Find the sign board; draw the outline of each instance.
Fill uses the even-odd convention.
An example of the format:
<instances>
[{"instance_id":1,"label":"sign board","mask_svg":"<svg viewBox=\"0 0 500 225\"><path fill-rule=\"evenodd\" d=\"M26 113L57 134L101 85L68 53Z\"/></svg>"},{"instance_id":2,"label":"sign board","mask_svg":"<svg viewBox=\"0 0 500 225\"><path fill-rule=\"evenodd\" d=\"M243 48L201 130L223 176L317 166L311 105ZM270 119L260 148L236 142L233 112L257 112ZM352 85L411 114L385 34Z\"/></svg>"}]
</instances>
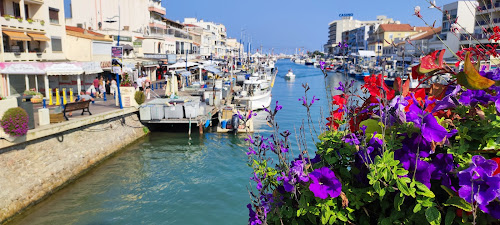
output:
<instances>
[{"instance_id":1,"label":"sign board","mask_svg":"<svg viewBox=\"0 0 500 225\"><path fill-rule=\"evenodd\" d=\"M133 45L134 48L138 48L142 47L142 41L135 41L134 40Z\"/></svg>"},{"instance_id":2,"label":"sign board","mask_svg":"<svg viewBox=\"0 0 500 225\"><path fill-rule=\"evenodd\" d=\"M160 54L148 53L144 53L144 58L153 59L165 59L166 57L166 55L164 54Z\"/></svg>"},{"instance_id":3,"label":"sign board","mask_svg":"<svg viewBox=\"0 0 500 225\"><path fill-rule=\"evenodd\" d=\"M111 49L111 54L112 62L111 60L112 68L112 72L121 74L122 63L123 55L123 47L121 46L112 46Z\"/></svg>"},{"instance_id":4,"label":"sign board","mask_svg":"<svg viewBox=\"0 0 500 225\"><path fill-rule=\"evenodd\" d=\"M132 37L128 36L120 36L120 41L128 42L132 42ZM113 36L114 41L118 41L118 36Z\"/></svg>"},{"instance_id":5,"label":"sign board","mask_svg":"<svg viewBox=\"0 0 500 225\"><path fill-rule=\"evenodd\" d=\"M344 14L339 14L339 17L353 17L354 14L352 13L342 13Z\"/></svg>"},{"instance_id":6,"label":"sign board","mask_svg":"<svg viewBox=\"0 0 500 225\"><path fill-rule=\"evenodd\" d=\"M177 61L177 56L174 54L167 54L167 58L168 64L175 64Z\"/></svg>"}]
</instances>

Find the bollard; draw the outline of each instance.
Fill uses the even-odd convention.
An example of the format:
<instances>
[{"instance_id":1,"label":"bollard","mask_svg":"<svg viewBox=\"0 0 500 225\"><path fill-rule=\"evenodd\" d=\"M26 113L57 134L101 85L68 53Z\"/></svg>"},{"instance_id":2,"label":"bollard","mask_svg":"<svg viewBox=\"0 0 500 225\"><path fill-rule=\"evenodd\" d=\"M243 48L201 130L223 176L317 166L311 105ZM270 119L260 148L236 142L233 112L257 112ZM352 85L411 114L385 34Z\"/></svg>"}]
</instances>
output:
<instances>
[{"instance_id":1,"label":"bollard","mask_svg":"<svg viewBox=\"0 0 500 225\"><path fill-rule=\"evenodd\" d=\"M72 87L71 89L70 87L70 102L74 102L73 99L74 101L73 93L74 95L73 91Z\"/></svg>"},{"instance_id":2,"label":"bollard","mask_svg":"<svg viewBox=\"0 0 500 225\"><path fill-rule=\"evenodd\" d=\"M160 89L162 89L162 82L160 82Z\"/></svg>"},{"instance_id":3,"label":"bollard","mask_svg":"<svg viewBox=\"0 0 500 225\"><path fill-rule=\"evenodd\" d=\"M156 83L155 86L156 86L155 89L158 89L158 83Z\"/></svg>"},{"instance_id":4,"label":"bollard","mask_svg":"<svg viewBox=\"0 0 500 225\"><path fill-rule=\"evenodd\" d=\"M43 101L43 108L47 108L46 104L46 100L44 97L42 101Z\"/></svg>"},{"instance_id":5,"label":"bollard","mask_svg":"<svg viewBox=\"0 0 500 225\"><path fill-rule=\"evenodd\" d=\"M56 90L56 104L54 104L58 106L61 105L60 97L59 90L58 88L54 89Z\"/></svg>"},{"instance_id":6,"label":"bollard","mask_svg":"<svg viewBox=\"0 0 500 225\"><path fill-rule=\"evenodd\" d=\"M48 95L49 99L49 105L52 106L53 104L53 96L52 98L53 92L52 94L52 89L49 89L49 97Z\"/></svg>"},{"instance_id":7,"label":"bollard","mask_svg":"<svg viewBox=\"0 0 500 225\"><path fill-rule=\"evenodd\" d=\"M66 88L61 89L63 90L63 101L62 101L65 106L67 103L67 97Z\"/></svg>"},{"instance_id":8,"label":"bollard","mask_svg":"<svg viewBox=\"0 0 500 225\"><path fill-rule=\"evenodd\" d=\"M103 101L107 101L106 92L103 92Z\"/></svg>"},{"instance_id":9,"label":"bollard","mask_svg":"<svg viewBox=\"0 0 500 225\"><path fill-rule=\"evenodd\" d=\"M92 91L90 96L94 99L94 95ZM94 100L93 99L92 104L94 104Z\"/></svg>"},{"instance_id":10,"label":"bollard","mask_svg":"<svg viewBox=\"0 0 500 225\"><path fill-rule=\"evenodd\" d=\"M61 102L63 102L63 96L60 96ZM62 104L62 108L64 109L65 105L66 104Z\"/></svg>"}]
</instances>

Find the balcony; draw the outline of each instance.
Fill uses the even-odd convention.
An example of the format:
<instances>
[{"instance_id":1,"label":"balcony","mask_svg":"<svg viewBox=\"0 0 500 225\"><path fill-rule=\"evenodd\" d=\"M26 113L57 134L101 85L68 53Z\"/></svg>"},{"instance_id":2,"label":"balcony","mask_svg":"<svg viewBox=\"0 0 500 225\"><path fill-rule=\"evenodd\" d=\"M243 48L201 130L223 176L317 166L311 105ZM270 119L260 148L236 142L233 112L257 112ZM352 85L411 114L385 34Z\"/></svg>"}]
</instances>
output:
<instances>
[{"instance_id":1,"label":"balcony","mask_svg":"<svg viewBox=\"0 0 500 225\"><path fill-rule=\"evenodd\" d=\"M487 39L490 37L486 34L473 34L469 35L463 34L460 37L460 41L464 41L473 40L471 41L478 40Z\"/></svg>"},{"instance_id":2,"label":"balcony","mask_svg":"<svg viewBox=\"0 0 500 225\"><path fill-rule=\"evenodd\" d=\"M44 0L24 0L25 4L26 3L41 4L40 5L44 4Z\"/></svg>"},{"instance_id":3,"label":"balcony","mask_svg":"<svg viewBox=\"0 0 500 225\"><path fill-rule=\"evenodd\" d=\"M165 28L167 28L165 23L162 21L154 19L151 19L149 23L149 26L153 28L167 29Z\"/></svg>"},{"instance_id":4,"label":"balcony","mask_svg":"<svg viewBox=\"0 0 500 225\"><path fill-rule=\"evenodd\" d=\"M496 3L492 5L492 4L483 5L478 7L479 10L476 11L476 15L480 15L489 13L494 12L500 12L500 2L496 2Z\"/></svg>"},{"instance_id":5,"label":"balcony","mask_svg":"<svg viewBox=\"0 0 500 225\"><path fill-rule=\"evenodd\" d=\"M154 3L150 3L148 8L150 12L155 12L162 15L166 15L166 8L162 7L160 4Z\"/></svg>"},{"instance_id":6,"label":"balcony","mask_svg":"<svg viewBox=\"0 0 500 225\"><path fill-rule=\"evenodd\" d=\"M43 31L45 30L47 25L46 26L45 21L41 20L34 19L29 22L27 20L23 19L19 20L15 18L9 18L5 16L1 17L0 18L0 23L3 29L4 28L14 28L28 30L39 31Z\"/></svg>"}]
</instances>

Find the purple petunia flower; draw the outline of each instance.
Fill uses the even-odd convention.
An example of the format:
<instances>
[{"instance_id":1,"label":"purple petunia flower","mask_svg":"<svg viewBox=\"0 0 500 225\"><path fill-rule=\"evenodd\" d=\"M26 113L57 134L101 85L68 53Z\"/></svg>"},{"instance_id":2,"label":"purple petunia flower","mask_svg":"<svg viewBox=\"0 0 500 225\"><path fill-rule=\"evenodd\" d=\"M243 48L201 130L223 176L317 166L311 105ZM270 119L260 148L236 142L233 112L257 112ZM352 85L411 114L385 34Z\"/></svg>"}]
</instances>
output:
<instances>
[{"instance_id":1,"label":"purple petunia flower","mask_svg":"<svg viewBox=\"0 0 500 225\"><path fill-rule=\"evenodd\" d=\"M484 207L500 195L500 193L497 191L500 190L500 175L491 176L498 166L496 162L492 160L486 160L483 156L477 155L472 157L472 162L469 168L459 172L458 175L460 188L458 192L459 196L465 200L470 203L477 202L479 206L483 206Z\"/></svg>"},{"instance_id":2,"label":"purple petunia flower","mask_svg":"<svg viewBox=\"0 0 500 225\"><path fill-rule=\"evenodd\" d=\"M253 212L252 205L250 204L248 204L247 207L249 210L249 224L252 225L262 224L262 222L259 218L257 214L256 214L254 210Z\"/></svg>"},{"instance_id":3,"label":"purple petunia flower","mask_svg":"<svg viewBox=\"0 0 500 225\"><path fill-rule=\"evenodd\" d=\"M433 159L430 166L430 170L432 171L431 178L432 179L437 180L441 180L443 185L453 190L455 190L455 189L451 184L451 180L449 174L456 166L454 163L453 156L452 154L447 154L439 153Z\"/></svg>"},{"instance_id":4,"label":"purple petunia flower","mask_svg":"<svg viewBox=\"0 0 500 225\"><path fill-rule=\"evenodd\" d=\"M442 100L437 101L435 106L432 111L432 112L436 112L440 110L457 108L455 107L460 104L456 98L456 97L458 93L461 89L461 85L457 85L450 94L446 95Z\"/></svg>"},{"instance_id":5,"label":"purple petunia flower","mask_svg":"<svg viewBox=\"0 0 500 225\"><path fill-rule=\"evenodd\" d=\"M290 175L297 177L298 180L302 182L307 182L309 181L309 177L305 174L304 173L304 168L306 164L305 160L300 159L292 161L292 166L290 169Z\"/></svg>"},{"instance_id":6,"label":"purple petunia flower","mask_svg":"<svg viewBox=\"0 0 500 225\"><path fill-rule=\"evenodd\" d=\"M347 135L343 138L343 140L344 142L350 145L359 145L360 143L360 142L355 134L351 133Z\"/></svg>"},{"instance_id":7,"label":"purple petunia flower","mask_svg":"<svg viewBox=\"0 0 500 225\"><path fill-rule=\"evenodd\" d=\"M432 114L428 113L421 109L416 104L412 104L409 108L409 112L405 115L408 122L413 122L417 128L420 128L422 136L429 142L433 141L438 142L443 141L445 137L450 137L454 135L459 131L453 130L449 132L442 126L438 123L436 119Z\"/></svg>"},{"instance_id":8,"label":"purple petunia flower","mask_svg":"<svg viewBox=\"0 0 500 225\"><path fill-rule=\"evenodd\" d=\"M335 175L333 171L332 171L327 167L323 167L318 169L317 169L310 173L310 175L312 182L309 186L309 188L313 193L317 197L324 199L328 198L329 195L332 198L337 198L340 194L342 189L342 185Z\"/></svg>"},{"instance_id":9,"label":"purple petunia flower","mask_svg":"<svg viewBox=\"0 0 500 225\"><path fill-rule=\"evenodd\" d=\"M495 106L498 113L500 113L500 98L498 98L495 102Z\"/></svg>"},{"instance_id":10,"label":"purple petunia flower","mask_svg":"<svg viewBox=\"0 0 500 225\"><path fill-rule=\"evenodd\" d=\"M480 205L479 208L484 212L490 215L494 218L496 219L500 219L500 202L498 201L493 201L488 204L489 205L483 206L485 205Z\"/></svg>"}]
</instances>

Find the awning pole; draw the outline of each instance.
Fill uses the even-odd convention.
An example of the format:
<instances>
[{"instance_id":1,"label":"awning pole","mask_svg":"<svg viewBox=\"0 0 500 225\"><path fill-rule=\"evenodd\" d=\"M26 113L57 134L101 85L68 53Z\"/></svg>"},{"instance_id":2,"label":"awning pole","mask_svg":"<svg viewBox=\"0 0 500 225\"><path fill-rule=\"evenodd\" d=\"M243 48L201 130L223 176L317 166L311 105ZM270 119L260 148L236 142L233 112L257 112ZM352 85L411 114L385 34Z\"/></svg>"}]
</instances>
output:
<instances>
[{"instance_id":1,"label":"awning pole","mask_svg":"<svg viewBox=\"0 0 500 225\"><path fill-rule=\"evenodd\" d=\"M25 74L25 82L26 90L29 90L30 89L29 84L29 78L27 74Z\"/></svg>"},{"instance_id":2,"label":"awning pole","mask_svg":"<svg viewBox=\"0 0 500 225\"><path fill-rule=\"evenodd\" d=\"M49 83L48 76L46 73L44 76L45 93L45 97L48 98L49 98L50 94L51 94L49 90Z\"/></svg>"},{"instance_id":3,"label":"awning pole","mask_svg":"<svg viewBox=\"0 0 500 225\"><path fill-rule=\"evenodd\" d=\"M37 92L39 92L38 83L38 75L35 75L35 88Z\"/></svg>"},{"instance_id":4,"label":"awning pole","mask_svg":"<svg viewBox=\"0 0 500 225\"><path fill-rule=\"evenodd\" d=\"M11 95L10 80L10 75L8 74L6 74L7 84L7 93L9 97Z\"/></svg>"},{"instance_id":5,"label":"awning pole","mask_svg":"<svg viewBox=\"0 0 500 225\"><path fill-rule=\"evenodd\" d=\"M77 76L77 95L80 95L81 91L81 76L79 73Z\"/></svg>"}]
</instances>

